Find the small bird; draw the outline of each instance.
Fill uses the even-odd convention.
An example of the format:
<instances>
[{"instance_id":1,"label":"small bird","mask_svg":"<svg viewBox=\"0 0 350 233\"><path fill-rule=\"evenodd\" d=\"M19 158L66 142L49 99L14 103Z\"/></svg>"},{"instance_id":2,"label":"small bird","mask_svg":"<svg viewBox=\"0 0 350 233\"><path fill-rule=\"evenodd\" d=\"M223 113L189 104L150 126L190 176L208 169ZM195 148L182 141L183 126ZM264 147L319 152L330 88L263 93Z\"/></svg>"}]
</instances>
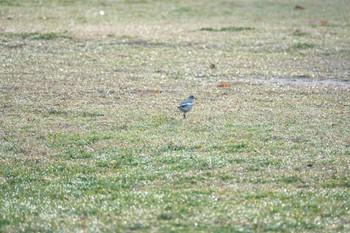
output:
<instances>
[{"instance_id":1,"label":"small bird","mask_svg":"<svg viewBox=\"0 0 350 233\"><path fill-rule=\"evenodd\" d=\"M183 112L184 120L186 117L186 113L190 111L193 107L194 100L197 99L192 95L190 96L186 99L183 101L182 101L178 107L179 110Z\"/></svg>"}]
</instances>

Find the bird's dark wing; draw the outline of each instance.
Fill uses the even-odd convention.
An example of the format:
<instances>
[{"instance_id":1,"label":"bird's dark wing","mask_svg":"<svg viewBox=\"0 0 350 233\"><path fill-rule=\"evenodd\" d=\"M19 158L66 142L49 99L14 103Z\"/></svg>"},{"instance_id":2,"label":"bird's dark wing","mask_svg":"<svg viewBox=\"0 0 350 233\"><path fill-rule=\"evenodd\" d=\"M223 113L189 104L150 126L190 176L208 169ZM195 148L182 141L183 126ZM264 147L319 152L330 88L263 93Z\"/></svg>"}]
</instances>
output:
<instances>
[{"instance_id":1,"label":"bird's dark wing","mask_svg":"<svg viewBox=\"0 0 350 233\"><path fill-rule=\"evenodd\" d=\"M180 106L182 108L188 107L193 105L193 103L187 102L183 103L181 103Z\"/></svg>"}]
</instances>

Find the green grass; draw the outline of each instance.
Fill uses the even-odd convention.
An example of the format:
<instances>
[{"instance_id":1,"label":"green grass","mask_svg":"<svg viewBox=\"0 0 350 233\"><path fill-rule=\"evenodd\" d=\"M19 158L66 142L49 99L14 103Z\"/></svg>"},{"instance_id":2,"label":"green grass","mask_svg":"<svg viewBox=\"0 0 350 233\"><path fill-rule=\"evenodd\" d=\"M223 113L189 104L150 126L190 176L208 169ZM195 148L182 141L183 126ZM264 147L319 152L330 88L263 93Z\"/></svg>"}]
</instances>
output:
<instances>
[{"instance_id":1,"label":"green grass","mask_svg":"<svg viewBox=\"0 0 350 233\"><path fill-rule=\"evenodd\" d=\"M312 44L307 42L297 42L292 45L292 49L308 49L313 48L316 46Z\"/></svg>"},{"instance_id":2,"label":"green grass","mask_svg":"<svg viewBox=\"0 0 350 233\"><path fill-rule=\"evenodd\" d=\"M47 33L33 32L22 32L18 33L7 33L3 34L4 37L11 38L16 38L24 40L24 39L37 40L48 40L67 39L72 39L72 37L68 35L67 36L67 32L58 33L54 32Z\"/></svg>"},{"instance_id":3,"label":"green grass","mask_svg":"<svg viewBox=\"0 0 350 233\"><path fill-rule=\"evenodd\" d=\"M237 32L250 30L254 30L254 28L250 27L237 27L231 26L233 27L224 27L217 29L209 27L205 28L201 28L200 31L218 32L227 32L225 31L232 32Z\"/></svg>"},{"instance_id":4,"label":"green grass","mask_svg":"<svg viewBox=\"0 0 350 233\"><path fill-rule=\"evenodd\" d=\"M350 146L349 111L350 88L349 83L349 4L345 1L305 1L303 10L295 11L292 1L98 1L51 1L0 1L0 232L297 232L349 232L349 168ZM194 109L184 119L176 106L191 93L197 98Z\"/></svg>"}]
</instances>

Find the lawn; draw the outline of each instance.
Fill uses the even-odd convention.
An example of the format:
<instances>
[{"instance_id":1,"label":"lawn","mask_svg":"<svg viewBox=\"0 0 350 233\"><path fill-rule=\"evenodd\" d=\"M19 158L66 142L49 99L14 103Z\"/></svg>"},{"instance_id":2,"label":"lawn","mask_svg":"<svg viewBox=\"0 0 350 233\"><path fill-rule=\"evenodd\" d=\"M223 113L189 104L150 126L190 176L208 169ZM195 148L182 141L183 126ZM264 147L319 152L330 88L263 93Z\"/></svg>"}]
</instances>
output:
<instances>
[{"instance_id":1,"label":"lawn","mask_svg":"<svg viewBox=\"0 0 350 233\"><path fill-rule=\"evenodd\" d=\"M321 1L262 0L211 1L83 0L0 0L0 232L345 232L350 232L350 18L349 0ZM177 105L192 93L196 98L195 106L184 120Z\"/></svg>"}]
</instances>

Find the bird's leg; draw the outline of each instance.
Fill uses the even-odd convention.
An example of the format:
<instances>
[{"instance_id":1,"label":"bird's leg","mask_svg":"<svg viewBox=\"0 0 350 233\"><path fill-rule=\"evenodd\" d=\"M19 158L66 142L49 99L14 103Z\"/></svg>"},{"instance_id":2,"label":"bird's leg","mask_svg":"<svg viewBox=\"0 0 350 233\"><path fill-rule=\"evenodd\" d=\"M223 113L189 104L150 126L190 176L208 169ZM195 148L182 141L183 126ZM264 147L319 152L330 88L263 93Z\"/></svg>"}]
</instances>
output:
<instances>
[{"instance_id":1,"label":"bird's leg","mask_svg":"<svg viewBox=\"0 0 350 233\"><path fill-rule=\"evenodd\" d=\"M185 120L186 118L186 113L183 114L184 118Z\"/></svg>"}]
</instances>

